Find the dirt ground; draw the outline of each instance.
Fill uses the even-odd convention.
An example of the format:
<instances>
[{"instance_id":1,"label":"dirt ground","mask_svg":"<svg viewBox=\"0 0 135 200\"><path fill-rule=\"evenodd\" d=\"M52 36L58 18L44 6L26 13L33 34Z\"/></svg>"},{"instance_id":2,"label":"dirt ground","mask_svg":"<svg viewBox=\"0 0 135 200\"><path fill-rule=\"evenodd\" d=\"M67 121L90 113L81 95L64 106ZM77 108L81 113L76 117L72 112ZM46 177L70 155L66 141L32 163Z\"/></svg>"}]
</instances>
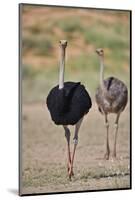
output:
<instances>
[{"instance_id":1,"label":"dirt ground","mask_svg":"<svg viewBox=\"0 0 135 200\"><path fill-rule=\"evenodd\" d=\"M76 152L74 166L74 176L71 182L69 181L66 167L67 163L66 140L64 134L64 130L62 126L56 126L51 120L50 115L44 102L36 104L24 104L22 108L22 131L21 140L22 138L21 147L21 158L22 162L21 173L21 194L37 193L60 192L70 191L93 190L124 188L130 188L130 143L129 110L129 104L120 117L120 122L117 146L117 160L111 159L107 161L103 159L105 151L105 139L106 135L104 123L104 118L98 111L95 102L89 113L85 117L80 129L79 136L79 141ZM110 123L110 132L111 150L113 146L113 123L115 119L115 115L109 115ZM73 135L74 127L70 127L72 132L71 139L71 144L73 149Z\"/></svg>"}]
</instances>

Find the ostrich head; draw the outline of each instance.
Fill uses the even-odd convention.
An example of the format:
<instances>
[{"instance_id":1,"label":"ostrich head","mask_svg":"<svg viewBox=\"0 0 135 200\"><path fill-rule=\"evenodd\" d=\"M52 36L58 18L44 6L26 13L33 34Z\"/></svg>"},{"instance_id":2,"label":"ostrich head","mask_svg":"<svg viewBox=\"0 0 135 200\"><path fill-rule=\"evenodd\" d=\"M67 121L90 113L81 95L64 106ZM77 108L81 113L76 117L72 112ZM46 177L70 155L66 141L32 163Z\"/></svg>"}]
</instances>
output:
<instances>
[{"instance_id":1,"label":"ostrich head","mask_svg":"<svg viewBox=\"0 0 135 200\"><path fill-rule=\"evenodd\" d=\"M65 49L67 46L67 40L61 40L59 41L60 47L61 47Z\"/></svg>"},{"instance_id":2,"label":"ostrich head","mask_svg":"<svg viewBox=\"0 0 135 200\"><path fill-rule=\"evenodd\" d=\"M104 52L102 48L98 48L97 50L96 48L96 53L101 57L105 56L104 55Z\"/></svg>"}]
</instances>

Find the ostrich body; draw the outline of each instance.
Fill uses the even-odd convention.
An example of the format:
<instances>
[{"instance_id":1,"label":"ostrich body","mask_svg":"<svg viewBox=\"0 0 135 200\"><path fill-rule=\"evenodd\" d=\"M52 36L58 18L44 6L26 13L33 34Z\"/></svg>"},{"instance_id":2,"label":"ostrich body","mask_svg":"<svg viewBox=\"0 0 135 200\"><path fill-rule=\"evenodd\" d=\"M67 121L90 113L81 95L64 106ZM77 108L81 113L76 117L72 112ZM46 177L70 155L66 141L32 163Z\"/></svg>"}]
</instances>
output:
<instances>
[{"instance_id":1,"label":"ostrich body","mask_svg":"<svg viewBox=\"0 0 135 200\"><path fill-rule=\"evenodd\" d=\"M65 82L64 84L64 88L60 90L58 85L51 90L48 96L47 101L47 105L51 115L52 120L53 120L56 125L74 125L89 111L90 105L90 101L89 96L84 86L80 84L80 82L74 83L76 82Z\"/></svg>"},{"instance_id":2,"label":"ostrich body","mask_svg":"<svg viewBox=\"0 0 135 200\"><path fill-rule=\"evenodd\" d=\"M128 91L126 85L120 80L114 77L110 77L104 80L104 53L103 49L97 49L96 51L99 57L100 61L100 85L97 90L96 93L96 100L98 107L99 111L105 116L105 123L107 132L106 143L106 150L105 159L109 159L110 154L109 139L109 129L108 114L110 113L114 113L118 116L116 116L115 127L115 137L114 142L113 157L116 158L116 147L118 128L118 124L120 115L123 110L124 110L127 103L128 97Z\"/></svg>"},{"instance_id":3,"label":"ostrich body","mask_svg":"<svg viewBox=\"0 0 135 200\"><path fill-rule=\"evenodd\" d=\"M61 56L60 64L59 77L59 84L53 88L52 89L49 93L47 99L47 106L50 112L51 117L55 124L58 125L62 125L65 131L65 136L67 141L68 157L68 172L70 180L73 173L73 164L75 152L78 141L78 132L83 119L84 115L88 113L92 105L90 96L89 95L84 86L79 82L64 82L65 61L65 50L67 45L67 41L65 40L61 40L60 42ZM70 131L68 127L68 125L75 125L74 143L74 147L72 156L71 157L70 146Z\"/></svg>"}]
</instances>

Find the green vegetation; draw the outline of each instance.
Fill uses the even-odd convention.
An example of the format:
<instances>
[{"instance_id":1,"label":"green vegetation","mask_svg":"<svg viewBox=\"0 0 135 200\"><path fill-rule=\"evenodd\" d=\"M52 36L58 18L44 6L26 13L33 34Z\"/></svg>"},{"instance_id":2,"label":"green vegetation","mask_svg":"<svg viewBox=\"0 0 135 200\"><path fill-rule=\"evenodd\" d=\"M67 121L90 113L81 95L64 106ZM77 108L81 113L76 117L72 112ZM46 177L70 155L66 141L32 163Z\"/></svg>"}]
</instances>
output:
<instances>
[{"instance_id":1,"label":"green vegetation","mask_svg":"<svg viewBox=\"0 0 135 200\"><path fill-rule=\"evenodd\" d=\"M21 72L22 74L22 78L23 80L28 79L29 79L33 78L37 75L35 70L29 65L23 65Z\"/></svg>"},{"instance_id":2,"label":"green vegetation","mask_svg":"<svg viewBox=\"0 0 135 200\"><path fill-rule=\"evenodd\" d=\"M129 75L129 39L130 35L129 24L129 12L111 11L94 11L88 12L87 10L76 12L76 9L65 9L65 13L63 12L64 8L60 11L60 9L56 8L52 10L48 8L42 8L26 7L23 10L23 16L27 19L28 23L22 22L22 40L23 64L22 68L23 84L23 93L24 101L38 101L42 100L42 94L46 96L48 92L53 85L58 83L59 46L58 41L61 39L67 39L68 41L65 80L82 81L93 95L98 84L99 80L99 61L95 53L95 49L101 47L105 49L105 77L113 75L121 79L129 86L130 82Z\"/></svg>"},{"instance_id":3,"label":"green vegetation","mask_svg":"<svg viewBox=\"0 0 135 200\"><path fill-rule=\"evenodd\" d=\"M48 55L48 56L52 54L51 53L53 47L52 43L50 39L44 37L43 39L43 37L31 36L32 37L28 36L26 37L24 37L22 41L23 52L24 54L31 50L35 53L32 54L37 55L41 55L39 56Z\"/></svg>"},{"instance_id":4,"label":"green vegetation","mask_svg":"<svg viewBox=\"0 0 135 200\"><path fill-rule=\"evenodd\" d=\"M72 34L74 32L81 32L83 31L83 27L81 23L80 24L80 19L76 18L77 17L72 18L68 17L69 18L65 18L61 20L56 22L56 24L58 27L59 28L66 33L68 33Z\"/></svg>"},{"instance_id":5,"label":"green vegetation","mask_svg":"<svg viewBox=\"0 0 135 200\"><path fill-rule=\"evenodd\" d=\"M125 38L125 34L123 37L120 33L116 33L116 31L111 28L112 29L106 29L102 27L98 26L97 27L95 26L86 31L84 34L85 41L91 44L91 43L95 46L106 48L108 48L112 50L112 51L117 50L117 52L121 49L127 49L129 46L127 39L129 38Z\"/></svg>"}]
</instances>

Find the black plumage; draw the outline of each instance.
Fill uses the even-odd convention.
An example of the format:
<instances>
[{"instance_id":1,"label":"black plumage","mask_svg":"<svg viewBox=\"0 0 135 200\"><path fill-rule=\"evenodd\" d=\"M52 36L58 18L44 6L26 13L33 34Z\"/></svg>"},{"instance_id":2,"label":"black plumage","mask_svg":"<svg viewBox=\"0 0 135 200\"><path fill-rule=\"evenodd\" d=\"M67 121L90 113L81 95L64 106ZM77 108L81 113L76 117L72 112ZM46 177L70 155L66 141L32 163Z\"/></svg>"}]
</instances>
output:
<instances>
[{"instance_id":1,"label":"black plumage","mask_svg":"<svg viewBox=\"0 0 135 200\"><path fill-rule=\"evenodd\" d=\"M52 120L58 125L74 125L88 112L92 105L90 97L84 86L79 82L65 82L64 84L64 88L61 89L60 90L58 85L53 88L49 93L48 97L47 98L47 106L50 112Z\"/></svg>"}]
</instances>

